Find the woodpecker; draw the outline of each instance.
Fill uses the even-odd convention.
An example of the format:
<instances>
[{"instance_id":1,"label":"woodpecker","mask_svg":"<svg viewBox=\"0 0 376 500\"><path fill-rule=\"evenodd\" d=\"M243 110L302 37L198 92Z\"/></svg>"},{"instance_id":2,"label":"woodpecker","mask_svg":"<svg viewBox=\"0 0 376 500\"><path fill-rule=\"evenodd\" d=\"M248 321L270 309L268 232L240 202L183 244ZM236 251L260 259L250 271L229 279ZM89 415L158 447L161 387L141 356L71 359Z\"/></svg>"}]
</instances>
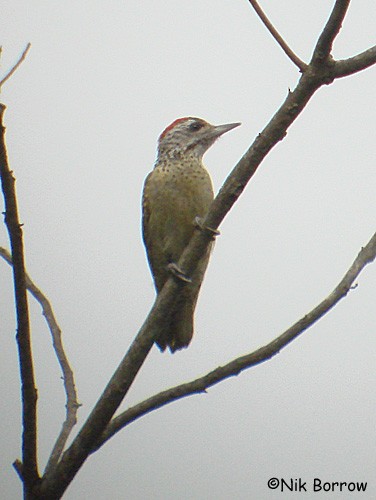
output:
<instances>
[{"instance_id":1,"label":"woodpecker","mask_svg":"<svg viewBox=\"0 0 376 500\"><path fill-rule=\"evenodd\" d=\"M197 221L203 219L207 213L214 196L211 178L202 162L203 155L221 135L240 125L240 123L233 123L216 126L210 124L202 119L193 117L178 118L166 128L159 137L157 158L154 168L146 178L143 191L142 210L142 220L143 238L152 275L157 293L161 291L172 272L177 276L188 282L180 290L169 316L162 336L155 341L162 352L168 347L172 353L189 345L193 335L193 316L199 292L209 258L210 249L199 262L192 276L186 277L177 266L180 256L192 237Z\"/></svg>"}]
</instances>

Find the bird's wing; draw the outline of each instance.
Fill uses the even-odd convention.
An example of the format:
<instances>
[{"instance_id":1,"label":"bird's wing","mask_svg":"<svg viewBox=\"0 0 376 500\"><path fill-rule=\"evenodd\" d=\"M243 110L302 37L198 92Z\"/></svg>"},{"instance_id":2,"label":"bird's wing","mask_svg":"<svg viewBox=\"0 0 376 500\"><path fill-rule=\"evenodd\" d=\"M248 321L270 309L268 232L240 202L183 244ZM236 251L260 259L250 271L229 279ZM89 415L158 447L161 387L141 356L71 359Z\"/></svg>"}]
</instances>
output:
<instances>
[{"instance_id":1,"label":"bird's wing","mask_svg":"<svg viewBox=\"0 0 376 500\"><path fill-rule=\"evenodd\" d=\"M149 231L150 209L150 205L148 202L148 183L153 172L150 172L145 180L143 191L142 202L142 232L143 240L147 250L149 246Z\"/></svg>"}]
</instances>

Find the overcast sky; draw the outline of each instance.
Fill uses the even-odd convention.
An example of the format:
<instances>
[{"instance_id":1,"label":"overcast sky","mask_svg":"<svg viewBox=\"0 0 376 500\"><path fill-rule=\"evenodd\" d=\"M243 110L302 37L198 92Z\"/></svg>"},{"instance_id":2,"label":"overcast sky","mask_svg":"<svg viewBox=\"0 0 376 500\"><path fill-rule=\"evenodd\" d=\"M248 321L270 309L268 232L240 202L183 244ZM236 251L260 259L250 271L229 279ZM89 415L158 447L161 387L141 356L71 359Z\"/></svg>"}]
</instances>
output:
<instances>
[{"instance_id":1,"label":"overcast sky","mask_svg":"<svg viewBox=\"0 0 376 500\"><path fill-rule=\"evenodd\" d=\"M246 0L70 1L13 0L2 4L0 22L3 73L13 64L29 40L33 45L25 63L3 88L9 159L16 176L20 214L24 227L27 268L33 279L51 299L75 373L80 403L79 420L81 425L147 315L155 298L140 233L140 202L143 180L154 164L157 135L178 116L198 116L216 124L241 121L243 125L220 139L204 157L216 190L295 85L300 75L264 28ZM149 414L125 429L88 460L63 497L72 500L101 499L254 499L293 498L267 489L268 478L302 478L309 486L304 498L347 498L346 493L322 494L310 490L314 478L330 481L369 481L365 498L376 498L375 472L376 348L376 264L363 270L356 288L330 313L270 361L210 389L206 395L192 396ZM375 67L319 90L283 140L268 156L221 227L197 307L195 336L188 349L172 355L153 349L122 408L179 383L186 382L272 340L329 294L375 231ZM21 485L10 463L20 456L20 398L11 274L6 262L0 261L0 365L1 375L0 490L2 500L21 498ZM35 362L39 397L39 451L42 468L63 420L65 402L60 375L39 305L30 299ZM262 0L261 4L297 54L307 62L334 1ZM374 44L376 9L375 0L353 1L334 49L335 58L350 57ZM0 246L9 246L5 227L0 228Z\"/></svg>"}]
</instances>

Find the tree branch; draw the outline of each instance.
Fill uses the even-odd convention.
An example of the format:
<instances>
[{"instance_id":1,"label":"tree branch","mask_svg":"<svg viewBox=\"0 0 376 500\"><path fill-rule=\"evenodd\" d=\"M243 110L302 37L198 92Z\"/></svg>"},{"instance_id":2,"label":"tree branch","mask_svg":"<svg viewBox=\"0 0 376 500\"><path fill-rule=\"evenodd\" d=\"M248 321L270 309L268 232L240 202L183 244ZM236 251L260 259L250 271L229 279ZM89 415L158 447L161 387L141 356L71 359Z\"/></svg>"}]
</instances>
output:
<instances>
[{"instance_id":1,"label":"tree branch","mask_svg":"<svg viewBox=\"0 0 376 500\"><path fill-rule=\"evenodd\" d=\"M74 379L74 375L65 352L62 340L61 330L56 320L51 304L47 298L31 279L27 273L25 273L26 287L31 294L40 304L52 337L53 347L59 364L61 368L66 398L66 417L63 423L61 431L55 443L46 467L47 472L58 462L67 440L74 426L78 422L76 417L79 406ZM13 265L12 258L7 249L0 247L0 256L11 266Z\"/></svg>"},{"instance_id":2,"label":"tree branch","mask_svg":"<svg viewBox=\"0 0 376 500\"><path fill-rule=\"evenodd\" d=\"M165 405L193 394L204 393L210 387L232 376L236 376L242 371L269 360L327 313L352 289L354 282L366 265L372 262L376 257L376 232L369 242L361 250L342 280L327 298L273 341L251 353L235 359L224 366L220 367L197 379L166 390L128 409L112 420L92 451L96 451L107 441L123 428L146 414Z\"/></svg>"},{"instance_id":3,"label":"tree branch","mask_svg":"<svg viewBox=\"0 0 376 500\"><path fill-rule=\"evenodd\" d=\"M2 86L15 72L25 59L29 50L31 46L31 43L28 43L26 47L22 53L19 59L16 63L0 81L0 90Z\"/></svg>"},{"instance_id":4,"label":"tree branch","mask_svg":"<svg viewBox=\"0 0 376 500\"><path fill-rule=\"evenodd\" d=\"M336 61L334 68L334 74L335 78L339 78L351 75L355 73L363 70L375 64L376 62L376 45L357 55L352 57L345 60L340 60Z\"/></svg>"},{"instance_id":5,"label":"tree branch","mask_svg":"<svg viewBox=\"0 0 376 500\"><path fill-rule=\"evenodd\" d=\"M23 475L25 488L28 492L39 478L37 462L37 430L36 423L37 401L37 391L35 383L30 334L30 328L26 286L22 228L19 220L14 178L8 164L5 140L5 128L3 124L3 118L5 106L0 103L0 172L5 204L5 222L9 235L13 259L13 269L17 326L17 333L16 337L18 348L21 375L22 409L22 422L23 426L22 447Z\"/></svg>"},{"instance_id":6,"label":"tree branch","mask_svg":"<svg viewBox=\"0 0 376 500\"><path fill-rule=\"evenodd\" d=\"M350 3L350 0L336 0L334 7L323 31L319 38L313 53L312 62L316 64L323 61L327 60L332 50L332 45L342 26L342 23Z\"/></svg>"},{"instance_id":7,"label":"tree branch","mask_svg":"<svg viewBox=\"0 0 376 500\"><path fill-rule=\"evenodd\" d=\"M277 42L285 53L295 65L299 68L302 73L307 69L307 64L303 61L295 54L275 28L266 15L256 0L248 0L256 12L259 17L273 37Z\"/></svg>"}]
</instances>

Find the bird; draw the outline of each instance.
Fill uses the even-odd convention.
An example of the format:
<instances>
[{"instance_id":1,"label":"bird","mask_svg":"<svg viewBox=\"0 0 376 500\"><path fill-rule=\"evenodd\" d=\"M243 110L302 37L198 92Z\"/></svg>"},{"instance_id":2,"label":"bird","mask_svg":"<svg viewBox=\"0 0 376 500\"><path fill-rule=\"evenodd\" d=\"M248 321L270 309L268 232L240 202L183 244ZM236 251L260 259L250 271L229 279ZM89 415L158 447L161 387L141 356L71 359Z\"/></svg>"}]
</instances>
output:
<instances>
[{"instance_id":1,"label":"bird","mask_svg":"<svg viewBox=\"0 0 376 500\"><path fill-rule=\"evenodd\" d=\"M188 346L192 339L194 328L194 312L203 278L208 264L211 246L198 263L195 271L188 277L177 266L180 257L191 238L197 225L203 220L207 213L214 197L211 178L202 161L204 154L220 136L241 124L233 123L215 126L200 118L194 117L185 117L174 120L159 136L157 158L153 169L146 178L143 189L142 202L142 233L150 269L158 295L171 274L187 282L179 290L163 329L163 333L155 341L162 353L168 347L172 353Z\"/></svg>"}]
</instances>

